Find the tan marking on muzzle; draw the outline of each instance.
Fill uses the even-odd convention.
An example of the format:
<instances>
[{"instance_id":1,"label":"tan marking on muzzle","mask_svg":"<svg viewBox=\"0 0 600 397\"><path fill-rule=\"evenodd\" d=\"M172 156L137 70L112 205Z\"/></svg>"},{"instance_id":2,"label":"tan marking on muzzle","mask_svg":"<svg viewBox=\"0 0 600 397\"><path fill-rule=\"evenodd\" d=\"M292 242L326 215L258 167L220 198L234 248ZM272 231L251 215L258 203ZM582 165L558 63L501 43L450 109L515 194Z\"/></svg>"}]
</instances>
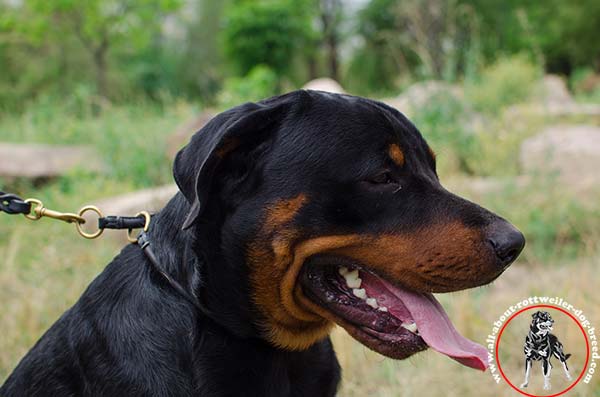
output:
<instances>
[{"instance_id":1,"label":"tan marking on muzzle","mask_svg":"<svg viewBox=\"0 0 600 397\"><path fill-rule=\"evenodd\" d=\"M293 350L305 349L329 334L335 316L306 297L298 280L301 269L307 259L316 254L327 254L354 259L360 265L405 287L419 291L442 292L467 288L482 284L490 278L491 267L486 265L485 255L481 249L482 239L478 230L468 228L459 223L437 224L409 234L360 235L356 234L321 236L304 240L300 228L291 224L296 214L308 200L302 195L293 199L279 202L269 208L258 238L248 247L247 258L251 271L252 298L264 319L263 327L268 339L277 346Z\"/></svg>"}]
</instances>

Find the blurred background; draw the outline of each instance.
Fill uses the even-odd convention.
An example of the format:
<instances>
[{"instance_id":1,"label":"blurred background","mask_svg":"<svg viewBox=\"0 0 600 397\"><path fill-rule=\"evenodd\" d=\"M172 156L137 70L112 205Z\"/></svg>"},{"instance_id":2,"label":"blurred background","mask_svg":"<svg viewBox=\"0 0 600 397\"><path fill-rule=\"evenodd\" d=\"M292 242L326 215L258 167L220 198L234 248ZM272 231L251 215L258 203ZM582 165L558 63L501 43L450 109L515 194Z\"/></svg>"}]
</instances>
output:
<instances>
[{"instance_id":1,"label":"blurred background","mask_svg":"<svg viewBox=\"0 0 600 397\"><path fill-rule=\"evenodd\" d=\"M172 182L171 163L175 153L211 116L230 106L303 87L361 95L379 99L407 114L436 151L442 182L449 188L505 216L525 233L528 245L518 261L491 286L439 297L461 333L483 344L496 318L511 304L529 295L559 295L582 310L600 328L600 1L592 0L530 2L513 0L85 0L0 0L0 189L42 199L49 208L72 212L92 202L109 214L133 214L143 209L159 209L176 190ZM19 217L0 216L0 382L4 379L22 356L65 309L69 308L125 242L117 232L93 241L80 239L72 226L44 219L34 224ZM496 385L489 373L477 373L431 351L400 363L377 356L336 329L333 336L345 375L340 396L392 396L407 395L483 396L518 395L504 384ZM589 385L578 385L569 395L600 397L600 374ZM575 335L560 337L564 345L581 343ZM532 376L541 376L537 367Z\"/></svg>"}]
</instances>

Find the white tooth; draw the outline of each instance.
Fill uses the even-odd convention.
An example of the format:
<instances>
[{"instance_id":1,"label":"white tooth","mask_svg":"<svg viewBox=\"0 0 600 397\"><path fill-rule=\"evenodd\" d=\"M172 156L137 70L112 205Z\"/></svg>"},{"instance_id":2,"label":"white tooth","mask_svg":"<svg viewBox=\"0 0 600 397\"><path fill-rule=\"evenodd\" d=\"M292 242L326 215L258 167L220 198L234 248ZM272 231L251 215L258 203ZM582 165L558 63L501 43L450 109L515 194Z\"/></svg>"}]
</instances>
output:
<instances>
[{"instance_id":1,"label":"white tooth","mask_svg":"<svg viewBox=\"0 0 600 397\"><path fill-rule=\"evenodd\" d=\"M359 278L359 273L358 269L355 269L351 271L348 271L346 276L344 277L347 279L354 279Z\"/></svg>"},{"instance_id":2,"label":"white tooth","mask_svg":"<svg viewBox=\"0 0 600 397\"><path fill-rule=\"evenodd\" d=\"M354 279L347 280L346 281L347 286L351 288L360 288L362 281L362 279L358 278Z\"/></svg>"},{"instance_id":3,"label":"white tooth","mask_svg":"<svg viewBox=\"0 0 600 397\"><path fill-rule=\"evenodd\" d=\"M387 307L381 306L377 309L380 311L384 312L388 312L388 311Z\"/></svg>"},{"instance_id":4,"label":"white tooth","mask_svg":"<svg viewBox=\"0 0 600 397\"><path fill-rule=\"evenodd\" d=\"M338 268L338 271L340 275L345 276L349 271L347 267L343 267L343 266Z\"/></svg>"},{"instance_id":5,"label":"white tooth","mask_svg":"<svg viewBox=\"0 0 600 397\"><path fill-rule=\"evenodd\" d=\"M374 298L367 298L366 301L367 305L368 305L376 309L377 308L378 308L377 300Z\"/></svg>"},{"instance_id":6,"label":"white tooth","mask_svg":"<svg viewBox=\"0 0 600 397\"><path fill-rule=\"evenodd\" d=\"M346 283L349 288L359 288L361 285L362 281L359 277L359 273L357 269L355 269L355 270L347 272L344 276Z\"/></svg>"},{"instance_id":7,"label":"white tooth","mask_svg":"<svg viewBox=\"0 0 600 397\"><path fill-rule=\"evenodd\" d=\"M356 289L356 288L352 290L353 294L357 297L363 300L365 300L367 297L365 289Z\"/></svg>"},{"instance_id":8,"label":"white tooth","mask_svg":"<svg viewBox=\"0 0 600 397\"><path fill-rule=\"evenodd\" d=\"M412 322L414 323L408 324L402 324L401 326L406 329L413 333L417 333L418 331L416 323Z\"/></svg>"}]
</instances>

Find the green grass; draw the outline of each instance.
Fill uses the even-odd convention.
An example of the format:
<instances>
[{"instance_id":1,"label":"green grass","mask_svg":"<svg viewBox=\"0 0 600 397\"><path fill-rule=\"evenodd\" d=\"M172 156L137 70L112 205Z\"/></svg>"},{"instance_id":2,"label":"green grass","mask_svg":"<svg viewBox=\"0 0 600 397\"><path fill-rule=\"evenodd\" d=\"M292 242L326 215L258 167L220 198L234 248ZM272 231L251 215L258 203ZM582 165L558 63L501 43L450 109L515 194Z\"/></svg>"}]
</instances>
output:
<instances>
[{"instance_id":1,"label":"green grass","mask_svg":"<svg viewBox=\"0 0 600 397\"><path fill-rule=\"evenodd\" d=\"M600 251L600 190L590 191L583 193L569 191L552 176L533 176L519 183L509 178L497 179L498 187L489 191L475 192L467 186L459 188L456 193L467 198L504 217L520 229L526 237L527 245L521 257L523 261L533 263L543 262L552 263L558 261L573 260L579 257L587 257Z\"/></svg>"},{"instance_id":2,"label":"green grass","mask_svg":"<svg viewBox=\"0 0 600 397\"><path fill-rule=\"evenodd\" d=\"M142 187L163 184L172 181L168 158L165 153L167 139L177 126L187 120L193 113L194 107L187 103L178 103L164 107L154 104L140 102L124 106L106 108L98 117L90 111L68 103L60 107L54 104L43 101L29 107L25 113L18 115L0 114L0 141L58 144L85 144L92 145L103 159L106 165L106 172L97 177L130 184L134 187ZM78 182L71 182L86 176L77 174L63 179L64 189L75 188ZM89 183L97 178L83 178Z\"/></svg>"}]
</instances>

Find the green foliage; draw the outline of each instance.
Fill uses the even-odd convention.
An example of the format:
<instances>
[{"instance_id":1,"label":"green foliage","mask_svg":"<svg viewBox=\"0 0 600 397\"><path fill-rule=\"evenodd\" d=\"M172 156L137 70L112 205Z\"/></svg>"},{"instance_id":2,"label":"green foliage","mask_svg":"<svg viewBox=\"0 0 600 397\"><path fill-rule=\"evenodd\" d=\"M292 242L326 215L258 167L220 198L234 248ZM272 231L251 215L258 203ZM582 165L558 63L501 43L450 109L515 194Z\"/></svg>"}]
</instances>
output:
<instances>
[{"instance_id":1,"label":"green foliage","mask_svg":"<svg viewBox=\"0 0 600 397\"><path fill-rule=\"evenodd\" d=\"M545 7L537 7L538 16L536 22L537 33L541 36L540 41L548 66L555 71L569 72L575 67L579 66L594 65L597 69L600 56L600 40L598 40L598 28L600 24L600 2L593 0L580 0L566 3L559 0L553 0Z\"/></svg>"},{"instance_id":2,"label":"green foliage","mask_svg":"<svg viewBox=\"0 0 600 397\"><path fill-rule=\"evenodd\" d=\"M518 55L513 57L503 58L499 60L483 70L478 78L467 82L466 87L466 93L467 97L476 110L491 114L497 114L505 107L526 100L531 94L533 88L541 76L541 72L538 67L529 61L525 56Z\"/></svg>"},{"instance_id":3,"label":"green foliage","mask_svg":"<svg viewBox=\"0 0 600 397\"><path fill-rule=\"evenodd\" d=\"M353 93L367 95L392 95L403 85L418 80L434 78L452 82L477 79L479 66L521 52L551 72L570 74L586 68L597 73L600 48L596 27L600 24L600 3L594 0L580 0L566 4L558 0L541 3L515 0L370 0L360 9L343 7L339 0L227 0L88 0L30 0L0 2L0 109L22 111L28 102L40 95L67 97L81 86L92 89L99 102L120 102L142 98L157 101L175 95L214 103L225 79L232 76L245 76L257 65L266 65L276 74L280 89L298 88L310 78L341 75L342 85ZM595 101L595 93L581 95Z\"/></svg>"},{"instance_id":4,"label":"green foliage","mask_svg":"<svg viewBox=\"0 0 600 397\"><path fill-rule=\"evenodd\" d=\"M441 152L438 157L438 166L442 173L447 173L458 170L469 174L475 172L470 167L470 158L476 150L477 142L473 133L468 126L468 121L466 117L468 113L464 103L452 93L442 91L433 95L424 105L419 107L411 119L421 132L435 151Z\"/></svg>"},{"instance_id":5,"label":"green foliage","mask_svg":"<svg viewBox=\"0 0 600 397\"><path fill-rule=\"evenodd\" d=\"M0 47L4 55L0 57L0 65L5 73L0 79L0 87L10 89L12 93L0 96L5 107L18 108L14 102L33 98L41 92L59 95L67 93L79 84L94 85L96 93L102 98L115 97L128 91L112 83L114 79L112 67L117 64L111 56L145 52L160 32L163 16L179 7L179 0L129 0L125 2L114 0L95 0L85 1L63 0L57 1L31 0L18 3L11 7L5 5L0 17L0 39L3 33L10 35L8 40L0 40Z\"/></svg>"},{"instance_id":6,"label":"green foliage","mask_svg":"<svg viewBox=\"0 0 600 397\"><path fill-rule=\"evenodd\" d=\"M589 254L589 250L593 249L600 236L600 223L596 222L600 214L599 200L592 200L587 204L582 203L581 199L566 190L552 178L540 176L532 180L527 186L521 187L513 185L488 195L483 198L482 204L494 211L503 215L519 228L527 238L527 247L523 254L526 260L533 262L539 261L543 263L557 259L568 258Z\"/></svg>"},{"instance_id":7,"label":"green foliage","mask_svg":"<svg viewBox=\"0 0 600 397\"><path fill-rule=\"evenodd\" d=\"M219 95L218 102L222 108L228 108L250 101L255 101L275 95L277 91L277 74L267 66L263 65L258 65L253 68L245 77L231 77L225 80L223 89Z\"/></svg>"},{"instance_id":8,"label":"green foliage","mask_svg":"<svg viewBox=\"0 0 600 397\"><path fill-rule=\"evenodd\" d=\"M345 83L352 91L364 94L371 92L382 92L394 90L401 67L393 52L390 33L394 31L396 22L393 12L392 12L397 0L372 0L357 14L357 25L356 29L358 36L362 39L362 43L354 52L345 74Z\"/></svg>"},{"instance_id":9,"label":"green foliage","mask_svg":"<svg viewBox=\"0 0 600 397\"><path fill-rule=\"evenodd\" d=\"M586 102L593 102L600 103L600 74L594 73L593 69L587 67L579 68L574 71L569 81L569 84L577 99Z\"/></svg>"},{"instance_id":10,"label":"green foliage","mask_svg":"<svg viewBox=\"0 0 600 397\"><path fill-rule=\"evenodd\" d=\"M381 92L395 87L401 75L414 79L432 78L453 81L459 78L478 61L477 15L473 15L472 8L459 6L456 0L409 0L405 1L387 0L372 0L358 13L357 34L362 41L353 55L347 76L349 86L356 87L362 92L372 91Z\"/></svg>"},{"instance_id":11,"label":"green foliage","mask_svg":"<svg viewBox=\"0 0 600 397\"><path fill-rule=\"evenodd\" d=\"M224 75L224 66L217 33L222 28L222 17L226 1L202 0L195 2L197 9L187 23L181 22L184 27L184 43L176 41L170 43L165 47L172 48L182 47L182 52L179 56L177 67L177 74L173 80L176 92L183 93L190 97L198 98L205 102L212 102L220 89ZM172 53L173 59L177 56Z\"/></svg>"},{"instance_id":12,"label":"green foliage","mask_svg":"<svg viewBox=\"0 0 600 397\"><path fill-rule=\"evenodd\" d=\"M295 55L315 37L311 26L308 8L304 6L310 3L304 1L296 2L289 0L265 0L261 1L244 1L236 2L227 9L224 28L221 35L224 54L238 76L246 75L257 65L265 64L280 76L285 76L289 71L290 64Z\"/></svg>"},{"instance_id":13,"label":"green foliage","mask_svg":"<svg viewBox=\"0 0 600 397\"><path fill-rule=\"evenodd\" d=\"M520 0L460 0L461 4L472 8L480 20L482 51L488 60L494 60L502 55L526 52L545 62L547 68L554 73L568 74L575 67L586 65L596 65L600 55L600 42L598 38L598 26L600 26L600 2L593 0L580 0L569 2L558 0L550 0L542 2L524 2Z\"/></svg>"}]
</instances>

